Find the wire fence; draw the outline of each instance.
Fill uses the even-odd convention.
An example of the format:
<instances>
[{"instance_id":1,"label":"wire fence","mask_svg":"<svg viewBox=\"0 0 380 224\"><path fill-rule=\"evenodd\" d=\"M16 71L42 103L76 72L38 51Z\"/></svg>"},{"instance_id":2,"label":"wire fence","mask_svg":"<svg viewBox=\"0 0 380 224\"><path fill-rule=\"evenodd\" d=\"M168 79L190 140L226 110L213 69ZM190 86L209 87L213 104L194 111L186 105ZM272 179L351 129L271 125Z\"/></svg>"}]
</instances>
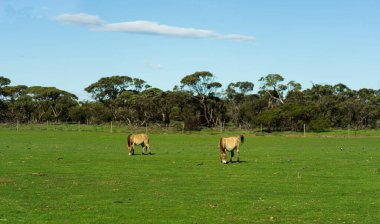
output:
<instances>
[{"instance_id":1,"label":"wire fence","mask_svg":"<svg viewBox=\"0 0 380 224\"><path fill-rule=\"evenodd\" d=\"M126 133L143 133L166 134L206 134L217 135L238 134L242 134L260 136L278 136L311 137L343 137L347 138L368 136L366 137L380 137L380 129L368 129L358 130L349 128L345 129L335 129L322 132L310 132L306 125L302 131L286 131L266 132L262 127L254 128L247 128L237 127L233 125L224 125L220 127L207 128L203 128L199 131L192 131L184 130L184 126L180 123L176 123L170 126L165 126L157 124L153 124L144 126L139 126L129 125L119 122L112 122L100 124L63 123L61 122L47 122L43 123L33 123L29 124L14 122L16 123L4 123L0 124L0 128L4 128L19 131L59 131L82 132Z\"/></svg>"},{"instance_id":2,"label":"wire fence","mask_svg":"<svg viewBox=\"0 0 380 224\"><path fill-rule=\"evenodd\" d=\"M121 133L169 133L178 134L201 133L218 134L226 132L243 132L247 133L252 132L253 134L253 130L228 128L227 130L225 126L222 127L208 128L201 129L200 131L193 131L185 130L183 123L174 123L173 125L167 126L156 124L141 126L131 125L119 122L113 122L98 124L83 124L79 123L59 122L50 122L48 121L43 123L32 123L28 124L22 123L4 123L0 124L0 127L20 131L27 130L50 131L66 131L89 132L98 132Z\"/></svg>"}]
</instances>

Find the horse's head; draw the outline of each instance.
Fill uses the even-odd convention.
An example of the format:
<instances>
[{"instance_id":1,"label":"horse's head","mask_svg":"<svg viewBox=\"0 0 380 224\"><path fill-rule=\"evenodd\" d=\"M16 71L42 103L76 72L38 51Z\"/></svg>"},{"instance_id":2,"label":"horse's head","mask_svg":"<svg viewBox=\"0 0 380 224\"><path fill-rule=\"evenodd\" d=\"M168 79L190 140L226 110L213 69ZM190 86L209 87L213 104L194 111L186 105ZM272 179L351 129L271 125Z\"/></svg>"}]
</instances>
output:
<instances>
[{"instance_id":1,"label":"horse's head","mask_svg":"<svg viewBox=\"0 0 380 224\"><path fill-rule=\"evenodd\" d=\"M132 147L128 145L128 154L131 155L132 155Z\"/></svg>"},{"instance_id":2,"label":"horse's head","mask_svg":"<svg viewBox=\"0 0 380 224\"><path fill-rule=\"evenodd\" d=\"M132 139L132 134L128 135L128 149L129 155L133 155L133 151L132 144L133 144Z\"/></svg>"}]
</instances>

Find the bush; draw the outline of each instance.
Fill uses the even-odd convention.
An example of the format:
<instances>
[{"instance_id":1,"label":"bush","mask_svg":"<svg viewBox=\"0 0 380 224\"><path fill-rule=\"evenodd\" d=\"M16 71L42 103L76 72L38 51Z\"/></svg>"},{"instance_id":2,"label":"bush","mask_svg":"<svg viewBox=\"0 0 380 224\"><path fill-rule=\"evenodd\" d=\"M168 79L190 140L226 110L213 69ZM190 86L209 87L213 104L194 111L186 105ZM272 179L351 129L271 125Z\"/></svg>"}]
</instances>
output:
<instances>
[{"instance_id":1,"label":"bush","mask_svg":"<svg viewBox=\"0 0 380 224\"><path fill-rule=\"evenodd\" d=\"M318 118L316 119L311 121L309 127L311 131L320 132L326 131L331 127L330 122L331 121L327 118Z\"/></svg>"},{"instance_id":2,"label":"bush","mask_svg":"<svg viewBox=\"0 0 380 224\"><path fill-rule=\"evenodd\" d=\"M191 116L190 117L186 117L184 120L184 129L188 131L197 131L201 130L201 123L199 117Z\"/></svg>"}]
</instances>

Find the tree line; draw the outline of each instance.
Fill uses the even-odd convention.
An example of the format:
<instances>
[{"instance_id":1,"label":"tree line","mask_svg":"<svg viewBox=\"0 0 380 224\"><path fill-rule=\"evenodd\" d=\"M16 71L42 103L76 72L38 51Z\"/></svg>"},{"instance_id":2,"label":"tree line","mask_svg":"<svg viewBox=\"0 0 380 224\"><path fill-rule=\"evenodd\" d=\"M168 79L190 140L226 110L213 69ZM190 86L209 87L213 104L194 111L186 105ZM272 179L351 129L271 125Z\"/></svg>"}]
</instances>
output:
<instances>
[{"instance_id":1,"label":"tree line","mask_svg":"<svg viewBox=\"0 0 380 224\"><path fill-rule=\"evenodd\" d=\"M280 74L268 74L258 80L259 89L258 93L253 93L254 83L247 81L231 83L224 88L221 83L217 82L215 76L207 71L201 71L183 77L178 84L170 91L165 91L151 86L141 79L128 76L118 76L104 77L83 89L90 94L93 100L80 101L77 96L69 92L52 87L18 85L13 87L9 78L0 75L0 122L4 123L15 122L25 123L56 122L72 122L88 124L98 124L112 121L125 123L129 125L144 126L148 124L157 124L165 126L183 125L186 130L199 130L204 127L213 127L227 125L250 129L255 128L261 128L267 131L302 131L305 124L311 131L323 131L332 128L339 128L366 129L377 128L380 124L380 90L368 89L353 90L341 83L334 85L313 84L310 89L302 89L302 85L294 81L287 82Z\"/></svg>"}]
</instances>

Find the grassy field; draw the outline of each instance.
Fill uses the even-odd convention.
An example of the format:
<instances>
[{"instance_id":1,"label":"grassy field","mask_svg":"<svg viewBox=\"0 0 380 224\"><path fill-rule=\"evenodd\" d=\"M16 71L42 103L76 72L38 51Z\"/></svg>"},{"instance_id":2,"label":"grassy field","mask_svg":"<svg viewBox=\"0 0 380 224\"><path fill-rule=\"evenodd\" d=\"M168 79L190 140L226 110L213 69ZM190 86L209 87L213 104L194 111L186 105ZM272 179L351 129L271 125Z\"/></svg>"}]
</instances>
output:
<instances>
[{"instance_id":1,"label":"grassy field","mask_svg":"<svg viewBox=\"0 0 380 224\"><path fill-rule=\"evenodd\" d=\"M126 145L126 133L121 133L27 130L16 131L0 127L0 223L266 223L380 223L380 139L375 137L357 137L349 138L335 137L325 138L319 137L247 136L241 151L241 163L220 164L217 146L219 135L205 134L151 134L150 141L153 155L142 155L128 156ZM141 148L137 147L136 152L139 153Z\"/></svg>"}]
</instances>

